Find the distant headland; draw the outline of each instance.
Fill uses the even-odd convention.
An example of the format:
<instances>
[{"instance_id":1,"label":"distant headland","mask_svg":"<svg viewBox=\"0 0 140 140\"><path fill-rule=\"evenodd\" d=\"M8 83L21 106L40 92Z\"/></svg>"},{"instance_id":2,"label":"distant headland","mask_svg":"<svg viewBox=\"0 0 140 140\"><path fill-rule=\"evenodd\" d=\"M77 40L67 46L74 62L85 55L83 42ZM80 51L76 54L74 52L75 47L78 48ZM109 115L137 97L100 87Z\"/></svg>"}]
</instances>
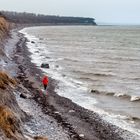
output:
<instances>
[{"instance_id":1,"label":"distant headland","mask_svg":"<svg viewBox=\"0 0 140 140\"><path fill-rule=\"evenodd\" d=\"M9 20L11 22L25 24L23 23L28 24L40 24L57 25L96 25L95 19L94 18L82 17L68 17L62 16L48 15L38 14L22 12L23 13L16 12L4 11L0 11L0 13L6 17L8 21Z\"/></svg>"}]
</instances>

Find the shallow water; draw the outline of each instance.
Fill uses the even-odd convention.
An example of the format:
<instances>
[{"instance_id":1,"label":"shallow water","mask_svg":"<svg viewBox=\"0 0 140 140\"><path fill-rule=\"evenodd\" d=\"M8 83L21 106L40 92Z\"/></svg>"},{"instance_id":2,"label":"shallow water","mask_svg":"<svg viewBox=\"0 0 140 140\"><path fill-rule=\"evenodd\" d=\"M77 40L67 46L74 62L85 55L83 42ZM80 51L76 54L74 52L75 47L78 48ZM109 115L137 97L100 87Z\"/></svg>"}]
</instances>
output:
<instances>
[{"instance_id":1,"label":"shallow water","mask_svg":"<svg viewBox=\"0 0 140 140\"><path fill-rule=\"evenodd\" d=\"M49 26L45 27L34 27L22 30L27 33L26 35L29 39L28 45L29 49L32 53L32 61L40 67L42 62L49 63L50 65L50 70L41 69L52 77L60 81L57 91L60 95L67 97L71 99L75 102L88 109L93 110L101 114L105 118L111 122L113 122L116 118L116 125L118 119L121 127L131 129L132 126L138 128L136 133L140 133L139 125L140 111L140 103L139 99L140 95L140 53L140 26L100 26L96 27L92 26ZM116 116L111 119L106 117L111 116L116 115ZM95 92L89 93L92 88ZM136 100L137 98L138 102L130 102ZM123 123L124 120L129 124ZM31 43L31 41L35 41L35 43ZM120 117L122 119L122 122L120 121Z\"/></svg>"}]
</instances>

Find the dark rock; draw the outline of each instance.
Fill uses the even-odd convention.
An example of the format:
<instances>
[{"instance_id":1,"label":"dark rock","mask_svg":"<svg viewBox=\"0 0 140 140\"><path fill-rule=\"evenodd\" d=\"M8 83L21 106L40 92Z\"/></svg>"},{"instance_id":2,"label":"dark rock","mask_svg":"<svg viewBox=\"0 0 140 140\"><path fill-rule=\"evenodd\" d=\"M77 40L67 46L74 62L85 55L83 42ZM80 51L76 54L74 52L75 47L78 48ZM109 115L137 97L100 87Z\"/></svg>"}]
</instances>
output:
<instances>
[{"instance_id":1,"label":"dark rock","mask_svg":"<svg viewBox=\"0 0 140 140\"><path fill-rule=\"evenodd\" d=\"M45 58L49 59L51 58L47 56Z\"/></svg>"},{"instance_id":2,"label":"dark rock","mask_svg":"<svg viewBox=\"0 0 140 140\"><path fill-rule=\"evenodd\" d=\"M46 63L42 63L41 66L41 68L51 68L48 66L50 65Z\"/></svg>"},{"instance_id":3,"label":"dark rock","mask_svg":"<svg viewBox=\"0 0 140 140\"><path fill-rule=\"evenodd\" d=\"M25 94L21 93L20 96L22 98L27 99L27 96Z\"/></svg>"},{"instance_id":4,"label":"dark rock","mask_svg":"<svg viewBox=\"0 0 140 140\"><path fill-rule=\"evenodd\" d=\"M89 92L98 94L101 93L97 90L92 89L92 90Z\"/></svg>"},{"instance_id":5,"label":"dark rock","mask_svg":"<svg viewBox=\"0 0 140 140\"><path fill-rule=\"evenodd\" d=\"M35 53L39 53L39 51L35 51Z\"/></svg>"},{"instance_id":6,"label":"dark rock","mask_svg":"<svg viewBox=\"0 0 140 140\"><path fill-rule=\"evenodd\" d=\"M54 66L57 68L59 68L59 65Z\"/></svg>"},{"instance_id":7,"label":"dark rock","mask_svg":"<svg viewBox=\"0 0 140 140\"><path fill-rule=\"evenodd\" d=\"M36 43L33 41L31 41L31 43Z\"/></svg>"}]
</instances>

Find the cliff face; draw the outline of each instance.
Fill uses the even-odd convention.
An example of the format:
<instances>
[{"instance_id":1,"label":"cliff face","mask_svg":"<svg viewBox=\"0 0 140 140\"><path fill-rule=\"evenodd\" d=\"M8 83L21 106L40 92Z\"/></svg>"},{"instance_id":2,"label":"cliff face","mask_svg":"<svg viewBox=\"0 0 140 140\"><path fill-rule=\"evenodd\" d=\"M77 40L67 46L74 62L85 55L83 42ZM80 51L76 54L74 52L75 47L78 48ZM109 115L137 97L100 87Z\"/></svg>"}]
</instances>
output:
<instances>
[{"instance_id":1,"label":"cliff face","mask_svg":"<svg viewBox=\"0 0 140 140\"><path fill-rule=\"evenodd\" d=\"M3 45L2 42L5 37L8 33L9 28L9 24L4 17L0 16L0 56L3 55L4 55L3 49Z\"/></svg>"},{"instance_id":2,"label":"cliff face","mask_svg":"<svg viewBox=\"0 0 140 140\"><path fill-rule=\"evenodd\" d=\"M25 139L22 133L21 125L21 121L22 121L25 119L26 115L20 108L17 103L16 100L14 93L14 87L16 83L15 80L10 77L5 73L2 71L0 71L0 140L23 140ZM5 57L4 46L4 40L8 34L9 30L9 24L6 20L5 18L0 15L0 62L2 62ZM0 64L0 68L1 70L1 66Z\"/></svg>"},{"instance_id":3,"label":"cliff face","mask_svg":"<svg viewBox=\"0 0 140 140\"><path fill-rule=\"evenodd\" d=\"M6 73L2 72L0 72L0 139L5 140L10 140L8 139L15 140L20 140L24 139L21 129L21 125L20 125L21 120L24 120L26 115L24 114L26 113L22 112L17 103L15 98L13 90L14 90L14 85L16 84L15 80L9 77Z\"/></svg>"},{"instance_id":4,"label":"cliff face","mask_svg":"<svg viewBox=\"0 0 140 140\"><path fill-rule=\"evenodd\" d=\"M8 33L9 25L9 24L4 17L0 16L0 40L2 40L4 36Z\"/></svg>"},{"instance_id":5,"label":"cliff face","mask_svg":"<svg viewBox=\"0 0 140 140\"><path fill-rule=\"evenodd\" d=\"M6 20L5 18L0 15L0 140L48 140L47 138L36 136L35 137L30 134L29 136L25 134L24 125L22 125L30 119L30 116L25 113L20 107L16 99L16 95L17 97L22 91L19 90L17 93L17 89L20 88L21 90L21 87L17 84L16 80L11 77L11 76L4 72L5 70L9 73L10 73L9 70L11 70L11 69L6 69L4 68L9 66L7 65L14 65L15 63L5 55L6 47L4 50L4 44L6 36L7 36L10 29L9 28L9 24ZM11 43L7 46L12 47ZM3 62L5 62L4 65L5 65L3 69ZM13 66L12 69L12 71L14 71Z\"/></svg>"}]
</instances>

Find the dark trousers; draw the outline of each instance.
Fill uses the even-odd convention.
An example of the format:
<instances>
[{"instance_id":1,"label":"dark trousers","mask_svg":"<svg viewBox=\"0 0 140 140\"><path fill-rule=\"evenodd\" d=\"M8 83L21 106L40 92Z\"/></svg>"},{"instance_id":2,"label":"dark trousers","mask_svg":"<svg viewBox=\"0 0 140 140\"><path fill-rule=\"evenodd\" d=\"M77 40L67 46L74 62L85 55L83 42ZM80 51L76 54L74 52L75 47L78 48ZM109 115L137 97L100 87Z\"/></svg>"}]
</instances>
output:
<instances>
[{"instance_id":1,"label":"dark trousers","mask_svg":"<svg viewBox=\"0 0 140 140\"><path fill-rule=\"evenodd\" d=\"M44 89L45 91L47 87L48 86L44 84Z\"/></svg>"}]
</instances>

